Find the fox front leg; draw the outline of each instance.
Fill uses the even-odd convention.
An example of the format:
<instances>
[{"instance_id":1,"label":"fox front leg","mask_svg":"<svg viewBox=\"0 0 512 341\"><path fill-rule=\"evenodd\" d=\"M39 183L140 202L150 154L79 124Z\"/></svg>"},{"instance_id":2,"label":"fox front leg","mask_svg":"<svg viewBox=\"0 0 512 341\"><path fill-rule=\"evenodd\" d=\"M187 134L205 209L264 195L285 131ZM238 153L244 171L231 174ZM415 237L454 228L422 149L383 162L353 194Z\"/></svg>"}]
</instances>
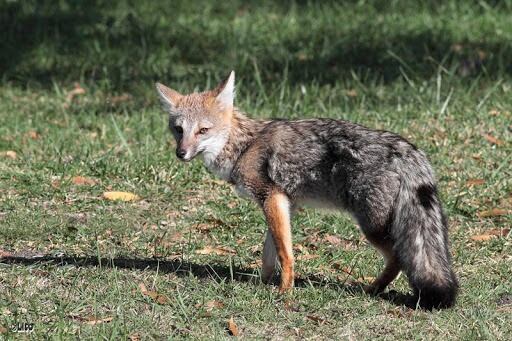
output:
<instances>
[{"instance_id":1,"label":"fox front leg","mask_svg":"<svg viewBox=\"0 0 512 341\"><path fill-rule=\"evenodd\" d=\"M288 197L284 194L278 191L273 190L264 201L263 208L268 225L272 235L275 248L281 267L281 278L279 292L283 293L289 290L293 287L294 277L294 261L292 247L290 216L290 203ZM264 265L264 275L267 274Z\"/></svg>"},{"instance_id":2,"label":"fox front leg","mask_svg":"<svg viewBox=\"0 0 512 341\"><path fill-rule=\"evenodd\" d=\"M262 281L266 283L269 282L273 274L277 264L277 256L276 249L274 241L271 230L267 229L265 242L264 242L262 258Z\"/></svg>"}]
</instances>

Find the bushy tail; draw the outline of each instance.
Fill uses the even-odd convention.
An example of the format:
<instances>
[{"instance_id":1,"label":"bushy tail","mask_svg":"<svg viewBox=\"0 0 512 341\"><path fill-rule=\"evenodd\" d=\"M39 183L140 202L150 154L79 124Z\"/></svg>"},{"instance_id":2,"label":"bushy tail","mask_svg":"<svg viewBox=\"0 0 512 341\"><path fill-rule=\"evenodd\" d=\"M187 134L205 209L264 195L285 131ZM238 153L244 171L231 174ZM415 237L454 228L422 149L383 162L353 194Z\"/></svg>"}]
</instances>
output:
<instances>
[{"instance_id":1,"label":"bushy tail","mask_svg":"<svg viewBox=\"0 0 512 341\"><path fill-rule=\"evenodd\" d=\"M436 187L433 183L420 184L402 183L395 208L395 216L392 233L395 241L394 250L399 259L402 269L406 274L414 292L417 304L424 309L440 308L447 308L454 305L458 289L458 281L452 269L447 232L447 224L437 192Z\"/></svg>"}]
</instances>

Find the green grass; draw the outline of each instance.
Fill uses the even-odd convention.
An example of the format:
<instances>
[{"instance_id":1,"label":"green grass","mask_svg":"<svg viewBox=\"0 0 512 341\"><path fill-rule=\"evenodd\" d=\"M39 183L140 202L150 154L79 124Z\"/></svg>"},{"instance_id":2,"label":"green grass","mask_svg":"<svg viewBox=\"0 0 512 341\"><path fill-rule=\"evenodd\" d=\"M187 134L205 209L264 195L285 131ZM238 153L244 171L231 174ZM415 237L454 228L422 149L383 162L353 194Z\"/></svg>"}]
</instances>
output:
<instances>
[{"instance_id":1,"label":"green grass","mask_svg":"<svg viewBox=\"0 0 512 341\"><path fill-rule=\"evenodd\" d=\"M8 1L0 4L2 80L0 84L0 242L3 258L0 262L0 327L0 337L16 337L9 327L16 323L35 323L33 337L123 339L138 335L142 338L228 338L227 321L232 316L244 338L393 339L511 339L512 236L477 242L470 238L492 229L510 228L512 224L512 63L512 2L449 1L421 4L412 1L323 3L287 2L175 2L165 5L154 2L65 2ZM455 268L461 283L461 293L455 309L431 312L410 310L396 301L366 296L352 282L378 274L383 262L361 237L356 225L347 215L308 209L299 212L293 219L298 288L288 296L279 297L275 286L260 283L257 261L260 257L265 223L257 205L237 197L228 185L213 178L199 161L184 165L174 158L174 143L166 128L166 118L159 108L152 84L156 79L185 92L212 87L233 68L238 72L238 106L254 117L326 117L341 118L402 134L428 153L435 168L449 220ZM104 201L101 194L109 189L134 192L142 199L127 203ZM140 291L140 283L166 297L162 305ZM477 213L495 208L505 209L509 214L483 218ZM389 288L405 294L409 289L403 275ZM67 95L77 81L86 91L68 102ZM96 180L94 185L75 185L71 179L78 175ZM223 248L221 254L199 254L206 246ZM343 238L338 246L325 240L330 234ZM483 185L467 186L468 179L484 179ZM500 139L499 146L484 138L484 134ZM3 152L14 151L18 155L13 160ZM91 319L109 319L93 325Z\"/></svg>"}]
</instances>

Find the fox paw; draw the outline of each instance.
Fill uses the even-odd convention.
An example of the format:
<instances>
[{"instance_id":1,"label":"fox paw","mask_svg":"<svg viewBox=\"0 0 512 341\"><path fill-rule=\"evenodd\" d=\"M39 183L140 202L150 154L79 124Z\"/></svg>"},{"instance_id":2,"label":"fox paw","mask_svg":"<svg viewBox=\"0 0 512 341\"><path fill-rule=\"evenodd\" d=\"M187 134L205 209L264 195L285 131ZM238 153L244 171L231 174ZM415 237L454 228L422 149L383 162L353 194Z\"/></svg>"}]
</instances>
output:
<instances>
[{"instance_id":1,"label":"fox paw","mask_svg":"<svg viewBox=\"0 0 512 341\"><path fill-rule=\"evenodd\" d=\"M274 273L273 271L269 272L262 271L261 277L261 281L266 284L270 284L274 282Z\"/></svg>"},{"instance_id":2,"label":"fox paw","mask_svg":"<svg viewBox=\"0 0 512 341\"><path fill-rule=\"evenodd\" d=\"M279 294L284 294L292 291L294 284L293 278L292 280L285 281L281 281L281 283L279 287Z\"/></svg>"},{"instance_id":3,"label":"fox paw","mask_svg":"<svg viewBox=\"0 0 512 341\"><path fill-rule=\"evenodd\" d=\"M384 289L378 286L376 286L371 284L369 285L365 285L364 284L363 289L365 293L372 296L376 296L380 294L384 291Z\"/></svg>"},{"instance_id":4,"label":"fox paw","mask_svg":"<svg viewBox=\"0 0 512 341\"><path fill-rule=\"evenodd\" d=\"M284 287L280 286L278 292L281 296L282 295L286 294L292 291L293 287L291 286Z\"/></svg>"}]
</instances>

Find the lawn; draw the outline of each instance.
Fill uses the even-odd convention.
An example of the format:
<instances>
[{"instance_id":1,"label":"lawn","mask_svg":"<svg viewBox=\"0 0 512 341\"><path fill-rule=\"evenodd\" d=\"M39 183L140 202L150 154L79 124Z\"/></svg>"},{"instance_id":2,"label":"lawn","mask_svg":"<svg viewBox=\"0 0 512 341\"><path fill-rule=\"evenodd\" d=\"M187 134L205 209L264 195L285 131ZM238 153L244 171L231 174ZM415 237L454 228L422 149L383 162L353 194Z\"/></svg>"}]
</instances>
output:
<instances>
[{"instance_id":1,"label":"lawn","mask_svg":"<svg viewBox=\"0 0 512 341\"><path fill-rule=\"evenodd\" d=\"M512 1L344 1L247 2L231 0L217 3L206 1L147 2L119 1L7 1L0 3L0 250L0 339L19 337L21 331L33 328L26 338L91 339L231 338L227 320L232 319L241 337L279 339L512 339L512 218ZM454 266L462 287L454 309L429 312L404 306L409 287L402 275L382 298L365 295L360 288L384 267L381 258L362 237L349 215L304 208L293 219L297 274L295 291L280 297L275 286L260 283L259 264L266 225L258 206L237 196L230 186L209 174L199 160L186 164L177 162L165 115L160 108L153 84L156 80L184 92L211 88L233 69L237 72L237 106L254 118L330 117L354 121L370 127L398 132L427 152L436 171L441 194L449 219ZM136 201L107 201L103 194L109 190L136 193Z\"/></svg>"}]
</instances>

